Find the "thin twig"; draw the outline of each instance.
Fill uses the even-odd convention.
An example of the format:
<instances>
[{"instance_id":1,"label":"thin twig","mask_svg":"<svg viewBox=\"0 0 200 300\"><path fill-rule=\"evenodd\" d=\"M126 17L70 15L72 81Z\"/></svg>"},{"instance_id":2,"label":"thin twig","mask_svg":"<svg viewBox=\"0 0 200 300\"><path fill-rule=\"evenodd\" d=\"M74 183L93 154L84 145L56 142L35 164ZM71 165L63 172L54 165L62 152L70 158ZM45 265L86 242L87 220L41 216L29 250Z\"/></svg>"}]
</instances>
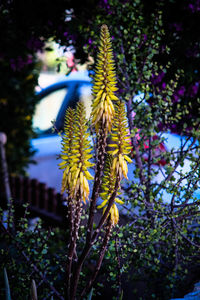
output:
<instances>
[{"instance_id":1,"label":"thin twig","mask_svg":"<svg viewBox=\"0 0 200 300\"><path fill-rule=\"evenodd\" d=\"M190 151L193 145L195 144L196 140L194 139L192 143L189 145L187 150L188 150L183 157L183 155L181 155L179 156L173 168L173 169L168 175L159 185L156 191L155 190L155 194L158 194L162 188L163 184L169 181L173 175L177 168L180 164L183 159L186 158L186 154ZM182 147L183 150L189 140L191 138L187 138L183 146Z\"/></svg>"}]
</instances>

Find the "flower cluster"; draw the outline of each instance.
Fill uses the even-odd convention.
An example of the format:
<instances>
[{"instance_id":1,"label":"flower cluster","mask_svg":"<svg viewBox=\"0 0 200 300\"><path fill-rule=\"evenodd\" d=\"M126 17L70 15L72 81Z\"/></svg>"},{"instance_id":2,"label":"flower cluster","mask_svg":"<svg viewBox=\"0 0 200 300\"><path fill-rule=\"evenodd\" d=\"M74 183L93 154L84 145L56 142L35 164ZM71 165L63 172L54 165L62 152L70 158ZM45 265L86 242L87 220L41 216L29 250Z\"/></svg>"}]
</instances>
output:
<instances>
[{"instance_id":1,"label":"flower cluster","mask_svg":"<svg viewBox=\"0 0 200 300\"><path fill-rule=\"evenodd\" d=\"M93 82L93 94L94 98L92 106L92 123L95 127L98 138L98 156L97 167L99 163L99 169L96 168L94 188L92 195L98 194L97 189L101 189L100 196L103 201L97 208L103 208L103 215L109 205L110 209L108 216L112 226L117 225L119 218L119 213L117 204L124 204L121 200L117 198L119 192L120 182L123 176L127 178L128 169L127 162L131 163L132 161L128 156L131 149L130 140L128 136L128 129L124 102L123 104L114 93L117 91L114 67L114 63L110 39L110 35L107 26L103 25L101 28L101 38L96 71ZM75 111L69 107L66 113L62 150L60 168L64 168L62 186L62 192L66 191L70 199L81 200L85 202L89 196L89 187L88 180L93 179L88 169L94 165L90 161L92 156L88 130L85 111L83 103L79 102ZM109 132L111 143L109 144L110 150L106 152L106 139ZM102 185L100 179L103 174ZM96 203L92 197L92 203Z\"/></svg>"},{"instance_id":2,"label":"flower cluster","mask_svg":"<svg viewBox=\"0 0 200 300\"><path fill-rule=\"evenodd\" d=\"M62 142L62 153L61 155L62 161L59 165L61 169L64 169L62 183L62 188L61 192L64 193L64 191L68 189L69 176L70 164L70 158L72 150L73 137L73 133L74 123L75 113L74 109L73 109L69 107L66 112L65 117L64 130L64 134Z\"/></svg>"},{"instance_id":3,"label":"flower cluster","mask_svg":"<svg viewBox=\"0 0 200 300\"><path fill-rule=\"evenodd\" d=\"M113 172L117 174L119 174L120 178L123 176L128 179L127 175L128 171L127 162L132 163L132 161L129 157L128 154L129 154L132 147L130 144L130 139L128 135L128 129L126 116L125 107L123 102L120 102L116 107L116 112L113 124L113 126L111 134L111 138L112 144L111 142L108 146L112 148L108 153L113 155L114 156L113 163L112 168L113 166Z\"/></svg>"},{"instance_id":4,"label":"flower cluster","mask_svg":"<svg viewBox=\"0 0 200 300\"><path fill-rule=\"evenodd\" d=\"M126 179L127 177L128 169L127 162L132 163L132 161L128 155L132 147L130 145L130 140L128 136L127 123L124 103L120 102L116 107L116 111L114 119L113 124L111 135L111 142L108 146L112 149L108 152L108 156L105 164L103 181L102 182L102 192L100 195L103 201L97 208L101 209L100 208L104 207L103 212L104 213L107 207L108 202L115 188L115 184L117 179L117 174L121 180L123 175ZM123 204L123 201L115 197L115 201L111 207L109 214L112 225L117 225L119 218L119 214L118 209L116 203Z\"/></svg>"},{"instance_id":5,"label":"flower cluster","mask_svg":"<svg viewBox=\"0 0 200 300\"><path fill-rule=\"evenodd\" d=\"M116 76L114 68L114 63L112 50L110 36L107 25L103 25L101 28L100 43L95 74L93 82L93 86L92 90L94 98L92 105L92 122L95 127L97 132L99 128L99 124L103 125L108 132L109 130L110 132L115 112L115 107L114 109L113 101L119 101L119 100L114 93L117 91L116 82Z\"/></svg>"},{"instance_id":6,"label":"flower cluster","mask_svg":"<svg viewBox=\"0 0 200 300\"><path fill-rule=\"evenodd\" d=\"M115 172L113 172L113 156L108 154L107 157L104 170L104 174L102 182L102 191L100 195L103 201L97 208L99 209L104 207L103 212L104 213L107 207L107 206L109 199L114 191L115 188L116 176ZM119 214L118 209L115 203L122 204L124 202L117 198L115 198L115 202L112 206L109 213L110 219L112 223L112 225L116 225L118 223L119 219Z\"/></svg>"},{"instance_id":7,"label":"flower cluster","mask_svg":"<svg viewBox=\"0 0 200 300\"><path fill-rule=\"evenodd\" d=\"M65 134L63 138L63 148L61 156L62 160L59 167L64 169L63 175L62 188L62 192L66 191L71 198L75 198L78 194L84 202L88 199L89 193L90 192L89 187L88 180L94 179L88 170L88 169L94 165L89 161L92 156L91 152L91 148L89 138L88 128L86 125L86 115L85 108L82 102L78 102L75 113L70 107L66 112L65 125Z\"/></svg>"},{"instance_id":8,"label":"flower cluster","mask_svg":"<svg viewBox=\"0 0 200 300\"><path fill-rule=\"evenodd\" d=\"M120 103L120 101L115 94L117 90L116 84L117 86L116 76L114 68L114 62L109 31L107 26L103 25L101 28L99 52L97 58L96 72L94 76L92 92L94 97L92 105L92 123L95 127L97 133L100 135L103 133L99 130L102 130L107 133L112 131L111 138L112 143L109 146L115 149L108 151L107 159L104 168L104 175L101 187L102 191L100 195L103 201L101 205L97 208L104 208L103 213L105 212L110 198L115 190L115 186L116 180L121 180L123 174L126 179L127 177L128 170L126 161L132 162L130 158L126 155L130 152L131 147L128 137L126 116L124 103ZM109 215L112 225L117 225L119 218L119 212L116 203L124 203L117 198L116 198L109 211ZM98 151L102 153L105 151Z\"/></svg>"}]
</instances>

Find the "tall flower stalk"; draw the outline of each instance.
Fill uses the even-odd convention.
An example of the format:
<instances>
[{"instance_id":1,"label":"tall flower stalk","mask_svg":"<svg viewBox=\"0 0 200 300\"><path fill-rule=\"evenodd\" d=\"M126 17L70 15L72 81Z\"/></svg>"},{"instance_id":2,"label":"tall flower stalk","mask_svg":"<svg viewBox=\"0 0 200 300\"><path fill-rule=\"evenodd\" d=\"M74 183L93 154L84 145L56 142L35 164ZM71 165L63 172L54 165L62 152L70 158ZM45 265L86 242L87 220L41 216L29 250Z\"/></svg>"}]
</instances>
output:
<instances>
[{"instance_id":1,"label":"tall flower stalk","mask_svg":"<svg viewBox=\"0 0 200 300\"><path fill-rule=\"evenodd\" d=\"M91 113L92 123L95 127L97 138L97 158L93 192L92 194L90 208L88 224L87 241L89 243L91 242L92 232L94 220L94 213L96 206L96 202L98 197L101 184L101 180L103 173L104 164L105 156L105 151L107 143L107 135L111 130L114 117L115 113L115 103L119 101L118 97L114 94L117 90L117 81L115 71L113 55L110 34L107 26L102 24L100 36L99 52L98 50L97 60L92 90L93 96L92 111Z\"/></svg>"},{"instance_id":2,"label":"tall flower stalk","mask_svg":"<svg viewBox=\"0 0 200 300\"><path fill-rule=\"evenodd\" d=\"M94 181L90 199L89 200L90 192L88 181L93 179L89 169L94 166L90 160L93 157L92 150L89 140L88 128L85 115L85 109L83 103L78 103L77 107L75 111L69 108L66 113L65 128L65 133L63 138L61 158L63 160L59 167L63 169L62 192L66 192L68 203L68 216L70 223L70 235L68 252L66 270L66 299L74 300L77 294L77 290L79 279L83 264L94 244L98 239L100 232L104 235L102 244L94 271L85 286L81 294L81 298L90 290L98 273L102 263L113 228L119 222L119 213L117 205L124 204L118 197L120 186L120 182L123 176L126 178L128 173L127 162L132 162L128 156L130 149L130 142L127 136L127 125L124 105L115 94L117 90L117 82L115 73L113 56L109 31L107 26L103 25L101 28L99 49L92 90L93 98L91 117L91 122L96 134L96 157ZM78 258L76 253L82 208L82 203L86 203L88 199L89 203L89 215L85 245L81 253ZM103 213L98 224L94 227L94 223L97 198L101 198L102 202L97 208L103 208ZM107 141L108 136L111 141L110 148L108 152Z\"/></svg>"},{"instance_id":3,"label":"tall flower stalk","mask_svg":"<svg viewBox=\"0 0 200 300\"><path fill-rule=\"evenodd\" d=\"M59 167L64 168L62 184L62 192L67 192L68 206L68 214L70 226L70 238L68 254L68 260L66 269L67 287L66 295L69 299L70 296L70 277L72 266L73 257L74 257L76 249L76 242L78 238L78 234L80 223L82 206L82 202L85 203L89 196L89 187L88 180L93 179L93 178L88 169L94 165L89 161L92 156L88 130L85 109L83 103L79 102L75 111L69 108L66 112L63 142L62 144L63 148L61 156L62 160Z\"/></svg>"}]
</instances>

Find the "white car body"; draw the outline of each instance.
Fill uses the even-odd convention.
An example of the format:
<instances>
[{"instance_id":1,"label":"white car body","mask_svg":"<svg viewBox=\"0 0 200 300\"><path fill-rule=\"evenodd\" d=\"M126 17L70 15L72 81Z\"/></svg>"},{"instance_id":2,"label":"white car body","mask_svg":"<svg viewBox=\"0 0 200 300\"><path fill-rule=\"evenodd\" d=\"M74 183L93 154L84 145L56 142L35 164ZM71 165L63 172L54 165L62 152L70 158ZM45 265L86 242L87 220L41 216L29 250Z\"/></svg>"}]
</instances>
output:
<instances>
[{"instance_id":1,"label":"white car body","mask_svg":"<svg viewBox=\"0 0 200 300\"><path fill-rule=\"evenodd\" d=\"M61 192L62 173L63 171L59 169L58 165L60 161L59 156L61 152L61 137L57 134L50 133L45 136L41 136L31 141L31 145L36 152L33 158L36 162L36 164L30 164L27 170L27 172L30 178L35 178L42 182L46 183L48 187L55 188L57 192ZM163 136L166 140L165 141L165 145L166 149L170 150L174 147L174 150L178 150L181 145L181 138L178 134L164 133ZM67 77L70 81L72 79L81 80L85 80L90 82L90 78L85 73L81 73L77 72ZM189 160L185 159L183 167L178 167L177 171L183 170L184 174L190 170L190 164ZM129 164L129 170L128 175L130 181L133 176L134 164ZM160 171L155 180L158 184L164 179L162 171L161 173ZM164 193L165 202L169 202L171 198L171 195ZM200 199L200 189L194 194ZM175 173L175 178L178 179L178 173ZM62 76L60 80L63 80Z\"/></svg>"}]
</instances>

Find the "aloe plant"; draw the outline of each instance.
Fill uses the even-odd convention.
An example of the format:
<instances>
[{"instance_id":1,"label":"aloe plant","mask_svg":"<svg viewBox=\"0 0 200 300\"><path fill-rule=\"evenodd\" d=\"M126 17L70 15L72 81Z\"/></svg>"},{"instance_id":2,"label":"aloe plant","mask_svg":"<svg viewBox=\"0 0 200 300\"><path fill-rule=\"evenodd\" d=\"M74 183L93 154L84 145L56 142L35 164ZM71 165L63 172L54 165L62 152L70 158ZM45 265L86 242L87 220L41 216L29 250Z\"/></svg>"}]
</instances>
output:
<instances>
[{"instance_id":1,"label":"aloe plant","mask_svg":"<svg viewBox=\"0 0 200 300\"><path fill-rule=\"evenodd\" d=\"M90 120L96 136L95 150L96 156L94 156L89 138L89 125L87 121L84 104L79 102L75 110L69 108L66 112L64 134L62 144L62 148L60 168L63 169L62 192L66 192L68 205L68 214L70 225L70 234L68 250L68 258L66 268L66 298L72 300L76 298L80 274L84 263L95 242L98 241L100 230L103 229L104 234L102 245L99 251L99 255L93 272L82 292L80 297L84 297L91 289L98 274L106 251L113 228L119 221L119 212L116 204L120 204L124 203L116 197L119 194L120 182L123 177L127 178L128 169L127 164L133 161L128 157L130 150L130 140L128 136L128 127L125 110L125 106L124 102L120 101L116 94L118 90L110 35L107 25L101 26L99 49L93 83L92 91L93 97L91 117ZM81 254L77 257L78 238L82 212L87 201L89 204L89 214L86 232L86 242ZM101 219L94 230L94 219L96 211L96 204L99 197L104 201L97 208L103 208L103 213ZM95 165L95 170L94 179L89 170ZM89 180L93 180L92 190L90 194ZM107 145L107 141L108 136L112 144ZM93 163L96 157L95 164Z\"/></svg>"}]
</instances>

